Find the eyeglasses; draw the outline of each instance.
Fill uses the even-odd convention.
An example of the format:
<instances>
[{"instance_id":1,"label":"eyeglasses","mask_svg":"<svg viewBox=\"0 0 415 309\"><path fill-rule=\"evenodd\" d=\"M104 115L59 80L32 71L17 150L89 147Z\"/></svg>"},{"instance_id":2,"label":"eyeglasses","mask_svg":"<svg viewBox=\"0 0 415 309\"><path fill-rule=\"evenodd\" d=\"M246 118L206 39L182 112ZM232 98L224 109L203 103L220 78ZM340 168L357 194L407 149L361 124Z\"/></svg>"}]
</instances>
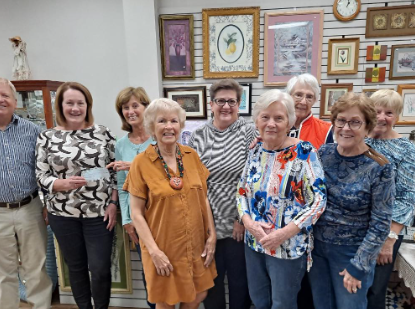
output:
<instances>
[{"instance_id":1,"label":"eyeglasses","mask_svg":"<svg viewBox=\"0 0 415 309\"><path fill-rule=\"evenodd\" d=\"M314 95L306 94L299 92L297 92L293 94L293 97L296 102L301 102L304 97L306 101L308 103L312 103L316 100L315 99Z\"/></svg>"},{"instance_id":2,"label":"eyeglasses","mask_svg":"<svg viewBox=\"0 0 415 309\"><path fill-rule=\"evenodd\" d=\"M359 130L364 122L357 120L353 120L347 121L344 119L335 119L334 124L337 128L344 128L346 124L348 124L350 129L355 130Z\"/></svg>"},{"instance_id":3,"label":"eyeglasses","mask_svg":"<svg viewBox=\"0 0 415 309\"><path fill-rule=\"evenodd\" d=\"M217 104L217 105L222 107L223 106L224 106L227 102L229 106L232 107L236 106L238 102L236 99L228 99L228 100L221 98L217 99L212 100Z\"/></svg>"}]
</instances>

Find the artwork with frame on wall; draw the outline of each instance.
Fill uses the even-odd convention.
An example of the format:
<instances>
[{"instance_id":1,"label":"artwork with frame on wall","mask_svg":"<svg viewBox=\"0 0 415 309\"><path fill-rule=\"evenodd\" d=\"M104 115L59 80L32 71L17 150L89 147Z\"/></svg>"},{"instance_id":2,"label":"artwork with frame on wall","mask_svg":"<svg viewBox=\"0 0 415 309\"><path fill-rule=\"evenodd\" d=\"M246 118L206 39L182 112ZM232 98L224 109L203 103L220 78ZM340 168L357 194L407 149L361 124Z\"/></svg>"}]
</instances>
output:
<instances>
[{"instance_id":1,"label":"artwork with frame on wall","mask_svg":"<svg viewBox=\"0 0 415 309\"><path fill-rule=\"evenodd\" d=\"M111 277L112 281L111 286L111 294L130 294L133 292L132 283L132 276L129 238L122 225L121 214L117 213L117 222L115 227L111 260ZM55 247L57 258L58 273L60 290L66 292L72 292L69 276L69 270L67 265L65 262L57 241L55 237Z\"/></svg>"},{"instance_id":2,"label":"artwork with frame on wall","mask_svg":"<svg viewBox=\"0 0 415 309\"><path fill-rule=\"evenodd\" d=\"M240 83L240 85L243 89L240 106L239 109L239 115L242 116L250 116L251 114L251 106L252 88L252 84L248 83L244 84L245 83Z\"/></svg>"},{"instance_id":3,"label":"artwork with frame on wall","mask_svg":"<svg viewBox=\"0 0 415 309\"><path fill-rule=\"evenodd\" d=\"M265 20L264 43L264 86L285 86L290 78L305 73L309 73L316 77L319 82L321 73L321 62L323 27L324 12L322 10L314 11L293 11L277 13L265 13Z\"/></svg>"},{"instance_id":4,"label":"artwork with frame on wall","mask_svg":"<svg viewBox=\"0 0 415 309\"><path fill-rule=\"evenodd\" d=\"M386 67L376 67L372 68L366 68L365 75L365 83L377 83L384 82L386 77Z\"/></svg>"},{"instance_id":5,"label":"artwork with frame on wall","mask_svg":"<svg viewBox=\"0 0 415 309\"><path fill-rule=\"evenodd\" d=\"M364 93L367 97L371 97L372 94L379 90L386 89L393 90L395 89L389 88L373 88L369 89L362 89L362 93Z\"/></svg>"},{"instance_id":6,"label":"artwork with frame on wall","mask_svg":"<svg viewBox=\"0 0 415 309\"><path fill-rule=\"evenodd\" d=\"M366 60L369 61L379 61L386 60L387 54L387 45L369 45L371 46L367 46Z\"/></svg>"},{"instance_id":7,"label":"artwork with frame on wall","mask_svg":"<svg viewBox=\"0 0 415 309\"><path fill-rule=\"evenodd\" d=\"M334 74L338 75L347 74L356 74L358 71L358 64L359 54L360 38L348 38L346 39L329 39L328 54L328 69L327 74Z\"/></svg>"},{"instance_id":8,"label":"artwork with frame on wall","mask_svg":"<svg viewBox=\"0 0 415 309\"><path fill-rule=\"evenodd\" d=\"M186 119L207 119L206 86L187 86L185 87L168 87L164 88L164 93L165 97L173 100L179 103L182 108L186 111Z\"/></svg>"},{"instance_id":9,"label":"artwork with frame on wall","mask_svg":"<svg viewBox=\"0 0 415 309\"><path fill-rule=\"evenodd\" d=\"M343 95L348 92L353 91L353 83L343 83L341 84L322 84L321 87L320 110L320 119L327 119L331 117L331 109L334 103Z\"/></svg>"},{"instance_id":10,"label":"artwork with frame on wall","mask_svg":"<svg viewBox=\"0 0 415 309\"><path fill-rule=\"evenodd\" d=\"M162 75L163 79L191 79L195 78L194 61L193 21L193 15L160 15L159 19L160 27L160 36L162 71Z\"/></svg>"},{"instance_id":11,"label":"artwork with frame on wall","mask_svg":"<svg viewBox=\"0 0 415 309\"><path fill-rule=\"evenodd\" d=\"M398 85L398 90L397 92L402 96L403 102L403 109L401 115L399 115L399 120L396 125L415 125L415 84L408 84L406 85Z\"/></svg>"},{"instance_id":12,"label":"artwork with frame on wall","mask_svg":"<svg viewBox=\"0 0 415 309\"><path fill-rule=\"evenodd\" d=\"M239 8L224 8L202 9L203 31L203 78L241 78L258 77L259 73L259 18L260 11L259 7L243 7Z\"/></svg>"},{"instance_id":13,"label":"artwork with frame on wall","mask_svg":"<svg viewBox=\"0 0 415 309\"><path fill-rule=\"evenodd\" d=\"M407 44L405 45L393 45L391 49L390 71L389 76L389 80L394 80L415 79L415 44Z\"/></svg>"},{"instance_id":14,"label":"artwork with frame on wall","mask_svg":"<svg viewBox=\"0 0 415 309\"><path fill-rule=\"evenodd\" d=\"M381 37L406 36L415 35L415 5L407 5L403 6L374 7L367 7L366 29L365 38Z\"/></svg>"}]
</instances>

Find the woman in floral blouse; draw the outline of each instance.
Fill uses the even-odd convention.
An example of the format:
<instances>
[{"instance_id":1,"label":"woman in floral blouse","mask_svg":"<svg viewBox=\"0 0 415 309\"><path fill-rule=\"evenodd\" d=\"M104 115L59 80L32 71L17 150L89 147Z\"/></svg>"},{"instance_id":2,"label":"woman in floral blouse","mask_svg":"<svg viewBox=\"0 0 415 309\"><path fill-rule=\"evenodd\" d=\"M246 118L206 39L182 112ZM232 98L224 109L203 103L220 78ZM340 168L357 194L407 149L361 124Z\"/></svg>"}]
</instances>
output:
<instances>
[{"instance_id":1,"label":"woman in floral blouse","mask_svg":"<svg viewBox=\"0 0 415 309\"><path fill-rule=\"evenodd\" d=\"M286 136L296 119L293 100L289 95L278 90L270 90L262 95L254 106L253 117L263 142L259 143L251 150L238 186L237 200L239 214L245 226L245 250L249 292L254 304L257 309L297 308L297 294L300 289L302 277L311 265L310 255L312 248L312 228L325 208L326 199L323 169L315 148L310 143Z\"/></svg>"}]
</instances>

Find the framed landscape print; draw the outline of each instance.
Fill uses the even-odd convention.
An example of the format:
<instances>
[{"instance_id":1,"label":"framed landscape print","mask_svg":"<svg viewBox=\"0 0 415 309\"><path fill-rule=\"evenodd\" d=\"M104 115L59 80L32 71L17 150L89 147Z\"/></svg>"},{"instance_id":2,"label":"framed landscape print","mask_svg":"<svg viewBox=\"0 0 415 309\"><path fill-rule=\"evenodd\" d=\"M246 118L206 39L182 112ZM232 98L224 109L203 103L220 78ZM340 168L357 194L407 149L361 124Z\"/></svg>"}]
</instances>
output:
<instances>
[{"instance_id":1,"label":"framed landscape print","mask_svg":"<svg viewBox=\"0 0 415 309\"><path fill-rule=\"evenodd\" d=\"M113 246L111 260L111 275L112 279L111 290L111 294L130 294L133 292L132 283L131 259L130 254L129 238L122 225L121 214L118 212L113 242ZM69 279L69 271L59 247L57 240L55 239L55 247L57 259L58 269L59 284L61 291L70 292L72 291Z\"/></svg>"},{"instance_id":2,"label":"framed landscape print","mask_svg":"<svg viewBox=\"0 0 415 309\"><path fill-rule=\"evenodd\" d=\"M160 15L159 21L160 23L160 37L161 51L162 73L163 79L191 79L195 77L194 62L194 52L193 29L193 15Z\"/></svg>"},{"instance_id":3,"label":"framed landscape print","mask_svg":"<svg viewBox=\"0 0 415 309\"><path fill-rule=\"evenodd\" d=\"M415 84L408 84L406 85L398 85L398 93L402 96L403 100L403 106L404 104L403 110L400 116L399 117L399 121L396 123L399 125L415 125Z\"/></svg>"},{"instance_id":4,"label":"framed landscape print","mask_svg":"<svg viewBox=\"0 0 415 309\"><path fill-rule=\"evenodd\" d=\"M342 84L322 84L321 87L320 110L320 119L326 119L331 117L331 109L334 103L343 95L348 92L353 91L353 83L344 83Z\"/></svg>"},{"instance_id":5,"label":"framed landscape print","mask_svg":"<svg viewBox=\"0 0 415 309\"><path fill-rule=\"evenodd\" d=\"M164 93L165 97L173 100L179 103L186 112L186 119L207 119L206 86L189 86L188 87L184 87L164 88Z\"/></svg>"},{"instance_id":6,"label":"framed landscape print","mask_svg":"<svg viewBox=\"0 0 415 309\"><path fill-rule=\"evenodd\" d=\"M259 7L244 7L240 8L226 8L202 9L203 29L203 78L224 78L228 77L237 78L241 78L258 77L259 73Z\"/></svg>"},{"instance_id":7,"label":"framed landscape print","mask_svg":"<svg viewBox=\"0 0 415 309\"><path fill-rule=\"evenodd\" d=\"M240 83L240 85L243 89L242 95L241 97L241 101L239 109L239 115L244 116L250 116L251 114L251 104L252 88L252 84L248 84Z\"/></svg>"},{"instance_id":8,"label":"framed landscape print","mask_svg":"<svg viewBox=\"0 0 415 309\"><path fill-rule=\"evenodd\" d=\"M406 6L368 7L367 9L366 28L366 32L365 34L366 38L379 37L406 36L415 35L415 5L404 5Z\"/></svg>"},{"instance_id":9,"label":"framed landscape print","mask_svg":"<svg viewBox=\"0 0 415 309\"><path fill-rule=\"evenodd\" d=\"M311 73L320 83L321 61L322 45L323 23L324 15L323 11L296 11L276 13L266 13L265 18L264 41L264 86L285 86L287 82L291 77L305 73Z\"/></svg>"},{"instance_id":10,"label":"framed landscape print","mask_svg":"<svg viewBox=\"0 0 415 309\"><path fill-rule=\"evenodd\" d=\"M335 74L339 75L344 74L356 74L358 71L358 64L359 52L360 38L348 38L346 39L329 39L328 54L328 70L327 74Z\"/></svg>"},{"instance_id":11,"label":"framed landscape print","mask_svg":"<svg viewBox=\"0 0 415 309\"><path fill-rule=\"evenodd\" d=\"M393 45L392 47L390 65L389 79L392 80L415 79L415 44L408 44L404 45Z\"/></svg>"}]
</instances>

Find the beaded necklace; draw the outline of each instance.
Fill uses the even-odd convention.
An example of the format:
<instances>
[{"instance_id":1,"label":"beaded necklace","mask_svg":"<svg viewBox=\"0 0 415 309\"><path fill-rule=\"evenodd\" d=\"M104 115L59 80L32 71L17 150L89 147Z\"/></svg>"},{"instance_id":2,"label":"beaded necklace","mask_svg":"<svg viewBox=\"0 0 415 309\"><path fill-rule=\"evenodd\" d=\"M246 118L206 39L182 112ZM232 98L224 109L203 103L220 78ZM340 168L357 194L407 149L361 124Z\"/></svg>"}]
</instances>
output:
<instances>
[{"instance_id":1,"label":"beaded necklace","mask_svg":"<svg viewBox=\"0 0 415 309\"><path fill-rule=\"evenodd\" d=\"M182 189L183 185L183 181L182 180L184 167L183 169L182 155L178 146L176 144L176 156L177 166L179 170L180 176L181 177L175 177L177 176L172 177L169 172L168 166L165 161L160 152L158 145L156 144L154 147L158 155L158 156L162 163L168 178L169 178L169 183L172 188L176 190L178 190Z\"/></svg>"}]
</instances>

